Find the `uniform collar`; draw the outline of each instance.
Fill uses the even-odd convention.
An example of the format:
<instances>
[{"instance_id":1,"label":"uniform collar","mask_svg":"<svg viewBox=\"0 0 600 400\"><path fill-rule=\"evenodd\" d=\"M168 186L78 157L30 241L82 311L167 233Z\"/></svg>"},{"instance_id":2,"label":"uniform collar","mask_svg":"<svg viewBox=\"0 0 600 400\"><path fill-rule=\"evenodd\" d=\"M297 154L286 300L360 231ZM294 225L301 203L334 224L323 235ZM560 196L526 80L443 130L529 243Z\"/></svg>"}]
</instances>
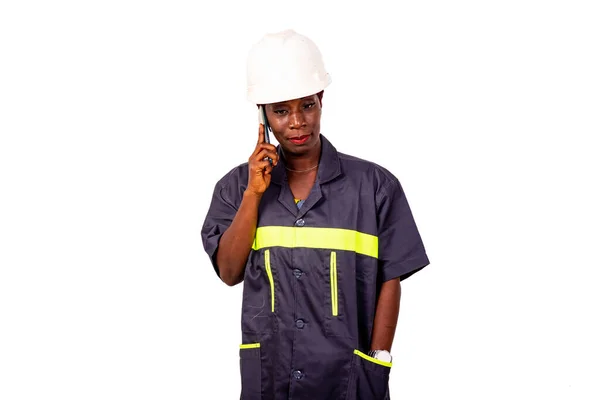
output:
<instances>
[{"instance_id":1,"label":"uniform collar","mask_svg":"<svg viewBox=\"0 0 600 400\"><path fill-rule=\"evenodd\" d=\"M321 184L328 182L341 175L341 167L338 153L336 149L326 138L323 134L320 134L321 146L321 152L317 177L317 182ZM280 162L272 171L272 182L281 185L288 180L283 159L281 146L279 144L277 148L278 151Z\"/></svg>"}]
</instances>

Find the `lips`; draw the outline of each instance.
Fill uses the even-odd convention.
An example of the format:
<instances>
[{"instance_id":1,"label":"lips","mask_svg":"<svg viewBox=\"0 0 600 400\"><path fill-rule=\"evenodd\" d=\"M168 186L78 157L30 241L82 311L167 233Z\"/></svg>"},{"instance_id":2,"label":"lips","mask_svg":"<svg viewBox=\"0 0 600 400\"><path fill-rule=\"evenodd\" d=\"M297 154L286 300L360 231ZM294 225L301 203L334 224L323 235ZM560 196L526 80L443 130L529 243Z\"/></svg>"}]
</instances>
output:
<instances>
[{"instance_id":1,"label":"lips","mask_svg":"<svg viewBox=\"0 0 600 400\"><path fill-rule=\"evenodd\" d=\"M299 145L303 144L309 139L310 135L300 135L302 136L298 136L288 139L294 144Z\"/></svg>"}]
</instances>

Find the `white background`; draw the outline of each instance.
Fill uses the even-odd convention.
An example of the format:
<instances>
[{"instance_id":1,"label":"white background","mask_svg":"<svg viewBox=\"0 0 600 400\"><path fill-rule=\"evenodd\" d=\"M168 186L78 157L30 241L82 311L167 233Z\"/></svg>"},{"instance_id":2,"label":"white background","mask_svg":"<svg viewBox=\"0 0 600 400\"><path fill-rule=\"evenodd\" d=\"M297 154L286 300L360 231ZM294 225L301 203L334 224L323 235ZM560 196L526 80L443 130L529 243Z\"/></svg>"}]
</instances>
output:
<instances>
[{"instance_id":1,"label":"white background","mask_svg":"<svg viewBox=\"0 0 600 400\"><path fill-rule=\"evenodd\" d=\"M264 33L292 28L312 38L319 45L334 83L325 91L322 131L340 151L377 162L393 171L403 184L432 264L404 282L399 325L393 350L395 362L391 377L392 399L600 399L599 290L598 144L600 99L599 14L592 1L403 1L391 8L383 2L264 2L120 1L93 2L2 1L0 11L0 399L239 399L238 347L240 340L241 285L231 288L218 280L201 245L200 230L216 180L250 155L257 137L256 107L245 100L245 63L248 50Z\"/></svg>"}]
</instances>

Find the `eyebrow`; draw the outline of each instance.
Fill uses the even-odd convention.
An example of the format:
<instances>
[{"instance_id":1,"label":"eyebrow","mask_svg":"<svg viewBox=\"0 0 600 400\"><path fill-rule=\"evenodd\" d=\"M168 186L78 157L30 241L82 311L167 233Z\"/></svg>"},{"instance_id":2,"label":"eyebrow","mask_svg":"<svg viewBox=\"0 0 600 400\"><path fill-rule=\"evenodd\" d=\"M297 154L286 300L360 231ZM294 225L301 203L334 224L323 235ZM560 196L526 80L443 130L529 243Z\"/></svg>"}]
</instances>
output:
<instances>
[{"instance_id":1,"label":"eyebrow","mask_svg":"<svg viewBox=\"0 0 600 400\"><path fill-rule=\"evenodd\" d=\"M272 106L275 107L286 106L286 103L288 102L279 102L277 103L273 103ZM312 98L312 94L311 96L308 96L301 98L300 99L301 102L309 100L315 100Z\"/></svg>"}]
</instances>

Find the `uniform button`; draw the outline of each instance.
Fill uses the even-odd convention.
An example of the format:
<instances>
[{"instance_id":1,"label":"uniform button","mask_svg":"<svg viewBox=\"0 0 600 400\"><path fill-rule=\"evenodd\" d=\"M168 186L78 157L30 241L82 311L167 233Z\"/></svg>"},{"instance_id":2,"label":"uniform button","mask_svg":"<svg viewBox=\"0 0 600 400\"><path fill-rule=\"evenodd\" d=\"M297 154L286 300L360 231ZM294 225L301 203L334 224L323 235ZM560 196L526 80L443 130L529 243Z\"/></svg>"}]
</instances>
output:
<instances>
[{"instance_id":1,"label":"uniform button","mask_svg":"<svg viewBox=\"0 0 600 400\"><path fill-rule=\"evenodd\" d=\"M293 377L297 380L299 380L303 378L303 374L300 370L297 370L293 371Z\"/></svg>"},{"instance_id":2,"label":"uniform button","mask_svg":"<svg viewBox=\"0 0 600 400\"><path fill-rule=\"evenodd\" d=\"M305 221L301 218L302 219L298 219L295 223L295 226L299 227L303 227L305 225Z\"/></svg>"},{"instance_id":3,"label":"uniform button","mask_svg":"<svg viewBox=\"0 0 600 400\"><path fill-rule=\"evenodd\" d=\"M299 329L303 329L305 325L305 323L302 319L298 319L297 321L296 319L296 327Z\"/></svg>"},{"instance_id":4,"label":"uniform button","mask_svg":"<svg viewBox=\"0 0 600 400\"><path fill-rule=\"evenodd\" d=\"M296 268L293 271L294 275L296 278L300 278L301 277L303 273L300 269Z\"/></svg>"}]
</instances>

